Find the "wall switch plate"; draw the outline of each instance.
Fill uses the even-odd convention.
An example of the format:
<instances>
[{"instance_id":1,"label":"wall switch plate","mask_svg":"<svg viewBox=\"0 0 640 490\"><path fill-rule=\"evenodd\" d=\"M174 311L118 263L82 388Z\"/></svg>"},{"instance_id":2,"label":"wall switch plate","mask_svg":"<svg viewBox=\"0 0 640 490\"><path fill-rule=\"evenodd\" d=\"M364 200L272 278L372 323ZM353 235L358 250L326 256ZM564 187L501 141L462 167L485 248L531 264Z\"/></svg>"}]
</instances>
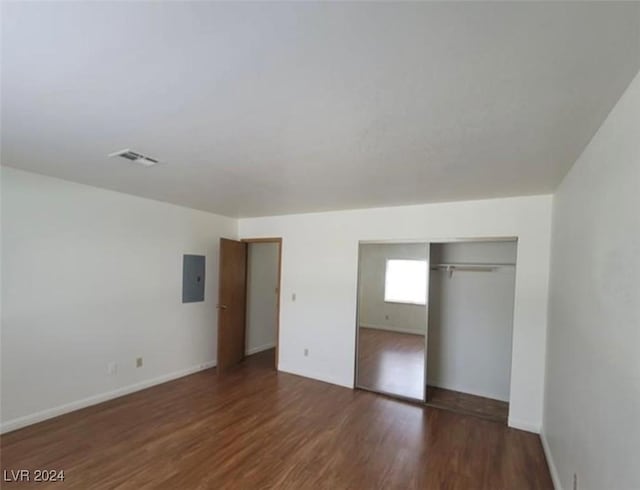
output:
<instances>
[{"instance_id":1,"label":"wall switch plate","mask_svg":"<svg viewBox=\"0 0 640 490\"><path fill-rule=\"evenodd\" d=\"M292 301L295 302L296 300L296 293L293 293L291 299L292 297Z\"/></svg>"},{"instance_id":2,"label":"wall switch plate","mask_svg":"<svg viewBox=\"0 0 640 490\"><path fill-rule=\"evenodd\" d=\"M308 347L307 349L306 347L304 350L304 356L307 357L308 357L309 351Z\"/></svg>"},{"instance_id":3,"label":"wall switch plate","mask_svg":"<svg viewBox=\"0 0 640 490\"><path fill-rule=\"evenodd\" d=\"M136 367L138 368L143 366L143 359L142 357L138 357L136 360Z\"/></svg>"}]
</instances>

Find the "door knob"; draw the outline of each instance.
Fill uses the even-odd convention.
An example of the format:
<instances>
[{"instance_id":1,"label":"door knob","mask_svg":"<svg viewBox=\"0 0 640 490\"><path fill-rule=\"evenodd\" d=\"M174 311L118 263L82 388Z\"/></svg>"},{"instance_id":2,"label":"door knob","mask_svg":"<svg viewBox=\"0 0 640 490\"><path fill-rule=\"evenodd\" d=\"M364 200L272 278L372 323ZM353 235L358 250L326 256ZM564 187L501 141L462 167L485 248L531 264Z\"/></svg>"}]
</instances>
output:
<instances>
[{"instance_id":1,"label":"door knob","mask_svg":"<svg viewBox=\"0 0 640 490\"><path fill-rule=\"evenodd\" d=\"M227 305L224 305L221 304L217 305L217 308L225 310L226 308L227 310Z\"/></svg>"}]
</instances>

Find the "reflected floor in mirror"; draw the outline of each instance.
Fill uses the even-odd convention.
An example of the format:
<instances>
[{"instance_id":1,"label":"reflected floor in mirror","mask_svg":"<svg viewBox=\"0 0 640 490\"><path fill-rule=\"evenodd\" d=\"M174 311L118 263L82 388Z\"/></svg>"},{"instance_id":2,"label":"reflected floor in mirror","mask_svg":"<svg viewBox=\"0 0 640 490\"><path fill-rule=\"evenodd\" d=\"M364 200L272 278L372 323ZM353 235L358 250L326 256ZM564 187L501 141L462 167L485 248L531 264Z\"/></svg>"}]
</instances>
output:
<instances>
[{"instance_id":1,"label":"reflected floor in mirror","mask_svg":"<svg viewBox=\"0 0 640 490\"><path fill-rule=\"evenodd\" d=\"M424 336L360 327L359 331L358 360L358 387L420 400L424 399L424 365L425 341Z\"/></svg>"}]
</instances>

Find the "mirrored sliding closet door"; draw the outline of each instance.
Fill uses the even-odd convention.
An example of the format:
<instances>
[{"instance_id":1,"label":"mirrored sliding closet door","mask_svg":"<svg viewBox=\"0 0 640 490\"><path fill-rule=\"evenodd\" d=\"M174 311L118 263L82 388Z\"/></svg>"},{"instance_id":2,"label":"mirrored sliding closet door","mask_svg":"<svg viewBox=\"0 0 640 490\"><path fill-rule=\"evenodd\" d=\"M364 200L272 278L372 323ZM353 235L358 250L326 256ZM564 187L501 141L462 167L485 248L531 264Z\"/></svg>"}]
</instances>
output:
<instances>
[{"instance_id":1,"label":"mirrored sliding closet door","mask_svg":"<svg viewBox=\"0 0 640 490\"><path fill-rule=\"evenodd\" d=\"M427 324L427 309L429 266L429 246L425 243L361 243L359 249L357 349L356 387L385 394L423 401L425 397L425 352Z\"/></svg>"}]
</instances>

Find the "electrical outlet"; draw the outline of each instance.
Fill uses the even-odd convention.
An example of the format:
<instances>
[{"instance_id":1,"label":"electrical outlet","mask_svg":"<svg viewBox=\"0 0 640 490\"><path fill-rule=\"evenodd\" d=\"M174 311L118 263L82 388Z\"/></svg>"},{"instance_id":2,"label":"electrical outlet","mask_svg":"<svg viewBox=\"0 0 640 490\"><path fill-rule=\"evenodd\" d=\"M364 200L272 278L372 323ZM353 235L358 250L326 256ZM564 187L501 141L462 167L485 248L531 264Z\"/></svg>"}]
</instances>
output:
<instances>
[{"instance_id":1,"label":"electrical outlet","mask_svg":"<svg viewBox=\"0 0 640 490\"><path fill-rule=\"evenodd\" d=\"M309 349L307 348L305 348L304 351L304 356L307 357L308 357L309 353Z\"/></svg>"},{"instance_id":2,"label":"electrical outlet","mask_svg":"<svg viewBox=\"0 0 640 490\"><path fill-rule=\"evenodd\" d=\"M142 357L138 357L136 360L136 368L139 368L143 366L143 359Z\"/></svg>"},{"instance_id":3,"label":"electrical outlet","mask_svg":"<svg viewBox=\"0 0 640 490\"><path fill-rule=\"evenodd\" d=\"M109 362L107 366L107 374L110 375L115 375L117 372L117 363L112 361L113 362Z\"/></svg>"},{"instance_id":4,"label":"electrical outlet","mask_svg":"<svg viewBox=\"0 0 640 490\"><path fill-rule=\"evenodd\" d=\"M573 476L573 490L578 490L578 486L577 473L574 473Z\"/></svg>"}]
</instances>

